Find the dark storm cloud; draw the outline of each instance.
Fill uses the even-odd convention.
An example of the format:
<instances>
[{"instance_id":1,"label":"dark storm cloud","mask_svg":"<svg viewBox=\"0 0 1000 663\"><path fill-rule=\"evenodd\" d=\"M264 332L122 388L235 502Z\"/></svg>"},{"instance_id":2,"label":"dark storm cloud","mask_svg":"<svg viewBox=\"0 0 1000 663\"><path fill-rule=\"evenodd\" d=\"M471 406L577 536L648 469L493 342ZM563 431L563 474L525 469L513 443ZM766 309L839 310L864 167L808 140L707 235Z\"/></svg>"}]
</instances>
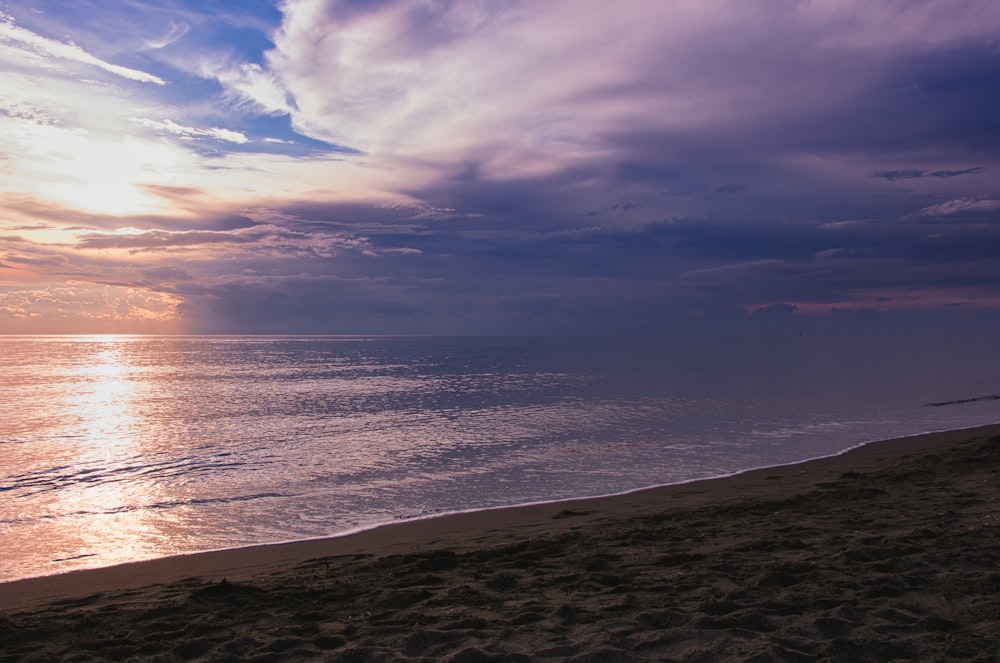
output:
<instances>
[{"instance_id":1,"label":"dark storm cloud","mask_svg":"<svg viewBox=\"0 0 1000 663\"><path fill-rule=\"evenodd\" d=\"M473 155L451 177L408 193L424 201L504 218L506 223L559 224L569 215L593 212L594 208L573 208L587 201L605 200L625 189L650 211L767 223L772 218L811 219L890 218L915 211L912 194L888 195L863 183L871 176L873 163L912 161L913 154L943 167L880 169L874 177L889 180L948 180L987 172L987 165L956 169L949 165L974 158L994 164L998 161L1000 56L985 44L980 50L949 48L915 55L904 50L885 57L875 70L861 54L845 61L797 61L792 43L773 46L789 55L767 63L748 53L734 71L719 65L706 85L727 89L744 71L747 80L760 85L738 100L740 115L722 123L659 129L643 122L599 135L604 150L593 159L533 178L490 177ZM661 87L670 82L650 79L643 83ZM980 187L989 183L977 178Z\"/></svg>"},{"instance_id":2,"label":"dark storm cloud","mask_svg":"<svg viewBox=\"0 0 1000 663\"><path fill-rule=\"evenodd\" d=\"M623 228L600 226L553 229L546 231L519 226L498 233L488 219L419 222L402 214L395 231L391 218L382 218L376 230L369 220L371 248L378 259L298 260L299 276L267 275L262 263L256 275L227 277L205 291L183 290L202 312L225 319L228 330L254 329L262 310L278 310L314 330L360 334L370 324L387 333L489 333L521 331L568 333L584 328L599 331L702 329L716 324L777 325L825 310L940 303L941 293L964 290L979 297L992 296L1000 263L992 248L1000 244L1000 225L966 224L931 219L854 222L829 224L793 222L749 223L680 219ZM314 219L299 226L322 225ZM920 300L914 293L933 292Z\"/></svg>"},{"instance_id":3,"label":"dark storm cloud","mask_svg":"<svg viewBox=\"0 0 1000 663\"><path fill-rule=\"evenodd\" d=\"M481 226L520 230L509 237L451 231L405 240L424 251L423 267L434 266L436 255L457 256L441 274L474 286L480 296L497 295L489 281L501 277L524 294L506 293L505 306L521 300L524 310L554 311L572 301L581 306L599 280L604 292L659 294L670 304L652 304L676 313L698 309L805 312L786 302L875 306L899 299L878 293L916 288L973 288L986 301L993 298L1000 271L993 247L1000 245L998 225L954 223L961 220L1000 221L993 199L953 197L939 191L889 193L867 185L876 163L919 160L942 167L876 169L874 177L886 180L968 181L974 187L990 183L969 177L990 171L988 166L948 167L972 158L995 167L1000 113L1000 58L986 43L914 53L902 49L883 58L873 73L864 54L845 62L776 60L773 78L790 80L790 87L768 86L760 97L740 109L742 118L725 126L655 130L643 125L600 136L614 160L603 158L535 178L493 179L486 169L467 166L450 179L410 193L423 200L481 214L499 222ZM613 195L621 189L643 201L578 210L581 201ZM673 205L702 213L698 220L654 221L650 217ZM624 226L580 227L579 218L621 220ZM750 54L741 65L759 82L761 67ZM834 72L833 85L809 82L813 72ZM804 93L812 104L797 103ZM831 170L813 169L825 161Z\"/></svg>"}]
</instances>

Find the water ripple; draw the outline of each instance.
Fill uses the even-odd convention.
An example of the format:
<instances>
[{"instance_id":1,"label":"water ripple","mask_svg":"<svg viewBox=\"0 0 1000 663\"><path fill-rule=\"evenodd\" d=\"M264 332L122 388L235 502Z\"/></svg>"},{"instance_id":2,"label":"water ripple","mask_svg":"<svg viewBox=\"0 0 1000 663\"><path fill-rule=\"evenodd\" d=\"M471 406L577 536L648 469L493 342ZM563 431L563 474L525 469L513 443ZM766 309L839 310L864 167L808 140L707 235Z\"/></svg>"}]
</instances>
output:
<instances>
[{"instance_id":1,"label":"water ripple","mask_svg":"<svg viewBox=\"0 0 1000 663\"><path fill-rule=\"evenodd\" d=\"M180 337L0 337L0 523L4 540L0 580L47 572L52 559L67 560L59 570L197 550L332 534L369 524L441 512L616 492L833 453L866 440L997 421L999 395L953 400L960 394L1000 394L1000 346L992 339L669 338L655 339L570 338Z\"/></svg>"}]
</instances>

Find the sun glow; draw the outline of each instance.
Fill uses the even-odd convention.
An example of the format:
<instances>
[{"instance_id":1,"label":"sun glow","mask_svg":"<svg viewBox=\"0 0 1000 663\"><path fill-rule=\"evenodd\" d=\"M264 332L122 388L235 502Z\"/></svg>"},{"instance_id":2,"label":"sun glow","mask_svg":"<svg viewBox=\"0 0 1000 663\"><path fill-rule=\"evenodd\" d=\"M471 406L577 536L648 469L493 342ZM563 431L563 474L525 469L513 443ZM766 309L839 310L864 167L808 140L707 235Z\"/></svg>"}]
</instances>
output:
<instances>
[{"instance_id":1,"label":"sun glow","mask_svg":"<svg viewBox=\"0 0 1000 663\"><path fill-rule=\"evenodd\" d=\"M50 148L45 154L49 176L42 182L48 196L66 204L87 211L118 216L159 211L163 208L163 200L150 193L143 185L153 182L162 183L165 175L181 166L179 155L173 150L161 145L131 141L120 143L95 139L85 135L74 135L72 140Z\"/></svg>"},{"instance_id":2,"label":"sun glow","mask_svg":"<svg viewBox=\"0 0 1000 663\"><path fill-rule=\"evenodd\" d=\"M150 191L148 185L170 186L179 178L195 169L196 156L176 145L161 139L100 126L72 128L54 118L36 117L4 117L0 114L0 147L10 155L3 167L5 178L1 188L60 203L68 207L88 212L117 216L162 211L166 202Z\"/></svg>"}]
</instances>

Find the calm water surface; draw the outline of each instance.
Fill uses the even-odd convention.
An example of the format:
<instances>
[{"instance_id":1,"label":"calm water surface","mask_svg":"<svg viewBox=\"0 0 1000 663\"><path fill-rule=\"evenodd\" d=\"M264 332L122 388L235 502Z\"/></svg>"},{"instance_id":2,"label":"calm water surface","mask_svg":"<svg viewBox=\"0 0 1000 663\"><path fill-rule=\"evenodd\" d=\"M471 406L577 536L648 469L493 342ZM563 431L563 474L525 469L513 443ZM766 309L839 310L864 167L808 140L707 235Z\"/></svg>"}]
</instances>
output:
<instances>
[{"instance_id":1,"label":"calm water surface","mask_svg":"<svg viewBox=\"0 0 1000 663\"><path fill-rule=\"evenodd\" d=\"M1000 421L1000 401L987 399L941 407L926 404L1000 394L1000 353L991 339L934 337L634 339L602 338L179 337L109 336L77 337L8 337L0 338L0 581L199 550L331 535L394 520L457 510L620 492L830 454L875 439Z\"/></svg>"}]
</instances>

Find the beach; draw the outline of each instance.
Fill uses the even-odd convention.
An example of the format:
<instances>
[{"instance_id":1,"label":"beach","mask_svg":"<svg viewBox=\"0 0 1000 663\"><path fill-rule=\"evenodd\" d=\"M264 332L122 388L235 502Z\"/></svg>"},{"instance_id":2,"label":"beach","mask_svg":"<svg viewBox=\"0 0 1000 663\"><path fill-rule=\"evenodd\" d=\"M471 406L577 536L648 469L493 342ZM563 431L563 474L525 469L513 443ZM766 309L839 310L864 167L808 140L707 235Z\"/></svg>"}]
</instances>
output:
<instances>
[{"instance_id":1,"label":"beach","mask_svg":"<svg viewBox=\"0 0 1000 663\"><path fill-rule=\"evenodd\" d=\"M121 660L178 661L633 661L1000 661L1000 425L880 441L828 458L614 496L465 513L403 522L344 537L196 554L0 584L0 661Z\"/></svg>"}]
</instances>

